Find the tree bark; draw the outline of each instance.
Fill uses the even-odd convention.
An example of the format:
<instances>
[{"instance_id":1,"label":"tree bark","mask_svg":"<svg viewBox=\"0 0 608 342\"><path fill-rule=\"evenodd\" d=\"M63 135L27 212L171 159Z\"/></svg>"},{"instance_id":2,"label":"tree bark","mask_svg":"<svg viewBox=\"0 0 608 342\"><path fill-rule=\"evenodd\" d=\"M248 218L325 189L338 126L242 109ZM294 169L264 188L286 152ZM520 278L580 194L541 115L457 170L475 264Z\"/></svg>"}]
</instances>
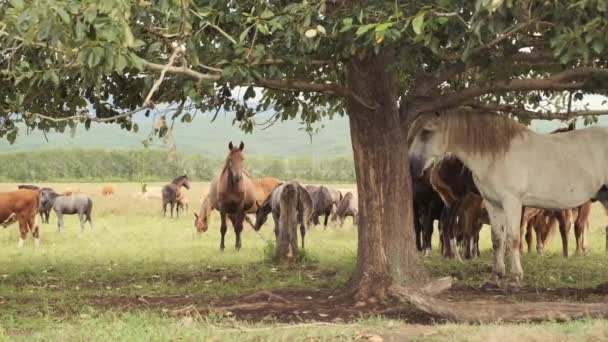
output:
<instances>
[{"instance_id":1,"label":"tree bark","mask_svg":"<svg viewBox=\"0 0 608 342\"><path fill-rule=\"evenodd\" d=\"M402 127L397 104L395 72L389 68L393 63L393 57L389 52L362 60L350 61L347 68L347 85L349 90L364 98L373 99L378 107L372 110L351 99L347 103L349 117L359 201L358 246L357 267L351 281L351 285L358 300L374 301L385 298L390 284L407 282L408 286L425 281L429 278L416 253L413 223L412 192L407 155L406 135Z\"/></svg>"}]
</instances>

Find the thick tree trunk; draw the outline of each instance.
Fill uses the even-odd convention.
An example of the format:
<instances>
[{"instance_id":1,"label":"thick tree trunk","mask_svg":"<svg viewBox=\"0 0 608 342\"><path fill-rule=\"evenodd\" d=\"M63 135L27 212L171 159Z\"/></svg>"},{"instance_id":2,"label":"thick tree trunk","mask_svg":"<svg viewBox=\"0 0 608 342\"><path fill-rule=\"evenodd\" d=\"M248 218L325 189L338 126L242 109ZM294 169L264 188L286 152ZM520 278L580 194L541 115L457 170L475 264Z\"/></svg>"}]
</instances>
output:
<instances>
[{"instance_id":1,"label":"thick tree trunk","mask_svg":"<svg viewBox=\"0 0 608 342\"><path fill-rule=\"evenodd\" d=\"M349 100L348 108L359 201L358 246L357 268L353 276L351 285L355 291L356 298L363 300L383 299L387 294L388 287L392 284L406 282L410 285L427 280L427 274L421 264L416 251L413 224L412 194L407 155L406 136L401 124L398 111L394 71L390 69L393 57L389 55L375 56L365 60L350 62L348 66L347 79L349 90L366 99L373 99L378 107L372 110L363 106L357 101Z\"/></svg>"}]
</instances>

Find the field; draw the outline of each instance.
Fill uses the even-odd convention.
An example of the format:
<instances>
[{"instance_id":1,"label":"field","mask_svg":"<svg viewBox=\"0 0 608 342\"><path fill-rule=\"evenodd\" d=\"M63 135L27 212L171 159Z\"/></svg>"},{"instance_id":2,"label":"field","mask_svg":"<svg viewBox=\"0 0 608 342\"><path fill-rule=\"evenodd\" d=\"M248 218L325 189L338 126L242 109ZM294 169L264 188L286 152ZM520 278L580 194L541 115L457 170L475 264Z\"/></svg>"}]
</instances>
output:
<instances>
[{"instance_id":1,"label":"field","mask_svg":"<svg viewBox=\"0 0 608 342\"><path fill-rule=\"evenodd\" d=\"M48 184L59 191L73 185L94 196L93 231L88 227L81 233L76 217L67 217L65 231L58 233L53 213L50 225L42 225L40 248L34 249L32 240L28 239L23 249L17 249L18 230L15 225L0 231L0 340L40 340L85 341L128 340L377 340L380 335L386 340L495 340L503 338L566 340L596 340L608 338L608 322L601 320L584 320L565 323L475 325L433 324L433 319L406 307L392 303L362 310L330 306L328 300L345 286L355 266L357 232L349 219L344 227L315 227L307 233L305 262L296 266L278 266L269 261L274 236L269 222L257 233L247 226L243 233L243 250L234 251L234 234L229 227L225 252L219 252L219 217L214 213L209 232L199 236L194 233L192 212L198 210L198 198L206 191L206 184L196 182L189 193L190 211L178 219L161 218L159 201L146 201L134 198L141 185L131 183L118 183L116 196L101 197L101 184ZM516 293L486 293L476 288L489 276L491 262L491 248L488 228L482 231L482 258L462 263L441 258L435 249L432 257L424 261L434 276L452 275L459 279L458 285L441 296L447 299L465 300L482 296L508 302L545 300L594 301L605 302L608 297L608 259L605 252L605 235L606 215L600 208L594 207L588 236L590 256L561 258L561 243L557 233L549 243L547 256L523 255L523 266L526 273L525 287ZM263 290L269 289L303 302L310 301L310 307L292 312L260 312L213 310L216 307L228 308L236 297ZM0 191L14 189L16 184L0 184ZM343 189L352 189L353 185L336 185ZM574 242L571 236L570 252L574 252ZM435 233L434 246L439 245Z\"/></svg>"}]
</instances>

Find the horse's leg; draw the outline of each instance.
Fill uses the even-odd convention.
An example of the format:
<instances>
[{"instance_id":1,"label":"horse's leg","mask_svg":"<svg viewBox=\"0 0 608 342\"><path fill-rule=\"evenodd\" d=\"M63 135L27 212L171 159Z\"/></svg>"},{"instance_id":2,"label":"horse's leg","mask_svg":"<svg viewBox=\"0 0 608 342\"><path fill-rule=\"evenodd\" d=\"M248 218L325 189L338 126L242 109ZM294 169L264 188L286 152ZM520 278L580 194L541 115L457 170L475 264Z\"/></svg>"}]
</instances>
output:
<instances>
[{"instance_id":1,"label":"horse's leg","mask_svg":"<svg viewBox=\"0 0 608 342\"><path fill-rule=\"evenodd\" d=\"M568 257L568 235L570 228L571 223L570 222L569 214L567 214L568 210L562 210L556 214L558 219L559 224L559 228L562 241L562 253L564 257Z\"/></svg>"},{"instance_id":2,"label":"horse's leg","mask_svg":"<svg viewBox=\"0 0 608 342\"><path fill-rule=\"evenodd\" d=\"M327 211L325 214L324 225L325 230L327 227L328 221L331 211Z\"/></svg>"},{"instance_id":3,"label":"horse's leg","mask_svg":"<svg viewBox=\"0 0 608 342\"><path fill-rule=\"evenodd\" d=\"M522 203L515 199L513 199L503 202L504 216L506 235L511 258L511 268L510 272L514 279L516 285L519 286L524 277L523 269L521 265L520 254L520 234L522 207Z\"/></svg>"},{"instance_id":4,"label":"horse's leg","mask_svg":"<svg viewBox=\"0 0 608 342\"><path fill-rule=\"evenodd\" d=\"M415 237L416 247L418 251L422 251L422 229L420 219L420 209L418 206L414 206L414 223Z\"/></svg>"},{"instance_id":5,"label":"horse's leg","mask_svg":"<svg viewBox=\"0 0 608 342\"><path fill-rule=\"evenodd\" d=\"M487 210L491 225L491 234L494 258L493 263L493 272L492 279L489 281L498 285L505 274L504 254L505 250L505 223L503 211L489 201L486 201L485 205Z\"/></svg>"},{"instance_id":6,"label":"horse's leg","mask_svg":"<svg viewBox=\"0 0 608 342\"><path fill-rule=\"evenodd\" d=\"M224 242L225 236L227 229L226 218L226 214L224 211L220 210L220 217L221 221L220 232L221 236L220 249L222 252L225 248L225 244Z\"/></svg>"},{"instance_id":7,"label":"horse's leg","mask_svg":"<svg viewBox=\"0 0 608 342\"><path fill-rule=\"evenodd\" d=\"M29 221L30 230L32 231L32 235L34 239L35 248L36 247L38 247L40 243L39 236L39 227L37 219L37 215L36 217L35 215L33 219Z\"/></svg>"},{"instance_id":8,"label":"horse's leg","mask_svg":"<svg viewBox=\"0 0 608 342\"><path fill-rule=\"evenodd\" d=\"M61 232L63 229L63 214L58 212L56 212L57 219L58 231L59 232Z\"/></svg>"},{"instance_id":9,"label":"horse's leg","mask_svg":"<svg viewBox=\"0 0 608 342\"><path fill-rule=\"evenodd\" d=\"M27 220L23 218L19 218L19 230L20 236L18 242L18 248L22 248L24 244L27 235L28 229L28 224Z\"/></svg>"},{"instance_id":10,"label":"horse's leg","mask_svg":"<svg viewBox=\"0 0 608 342\"><path fill-rule=\"evenodd\" d=\"M233 217L232 221L236 237L235 248L237 251L241 249L241 233L243 229L243 225L245 213L243 211L239 211L239 212L233 215Z\"/></svg>"},{"instance_id":11,"label":"horse's leg","mask_svg":"<svg viewBox=\"0 0 608 342\"><path fill-rule=\"evenodd\" d=\"M169 204L163 200L162 209L163 213L163 217L166 217L167 204Z\"/></svg>"},{"instance_id":12,"label":"horse's leg","mask_svg":"<svg viewBox=\"0 0 608 342\"><path fill-rule=\"evenodd\" d=\"M302 224L301 222L300 227L301 240L302 249L306 248L305 247L305 244L304 239L305 241L306 228L303 222Z\"/></svg>"},{"instance_id":13,"label":"horse's leg","mask_svg":"<svg viewBox=\"0 0 608 342\"><path fill-rule=\"evenodd\" d=\"M171 218L173 218L173 215L175 204L174 202L170 202Z\"/></svg>"},{"instance_id":14,"label":"horse's leg","mask_svg":"<svg viewBox=\"0 0 608 342\"><path fill-rule=\"evenodd\" d=\"M434 203L432 202L428 204L428 205L424 214L422 227L423 231L423 242L422 247L424 251L424 256L428 258L431 254L431 241L433 226L433 219L432 214L434 210Z\"/></svg>"},{"instance_id":15,"label":"horse's leg","mask_svg":"<svg viewBox=\"0 0 608 342\"><path fill-rule=\"evenodd\" d=\"M80 212L78 213L81 229L81 233L85 232L84 231L85 215L84 213L80 213Z\"/></svg>"}]
</instances>

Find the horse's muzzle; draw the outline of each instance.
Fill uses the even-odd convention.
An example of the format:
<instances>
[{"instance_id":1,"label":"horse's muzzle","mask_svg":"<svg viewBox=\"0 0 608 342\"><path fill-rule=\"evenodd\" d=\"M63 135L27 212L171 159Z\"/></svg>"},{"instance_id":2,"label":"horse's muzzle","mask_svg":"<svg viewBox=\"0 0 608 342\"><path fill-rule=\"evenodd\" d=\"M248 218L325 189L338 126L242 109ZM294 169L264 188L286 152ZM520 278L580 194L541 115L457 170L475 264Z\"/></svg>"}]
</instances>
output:
<instances>
[{"instance_id":1,"label":"horse's muzzle","mask_svg":"<svg viewBox=\"0 0 608 342\"><path fill-rule=\"evenodd\" d=\"M410 168L411 175L417 177L421 177L424 173L424 161L420 158L415 157L413 158L409 158Z\"/></svg>"}]
</instances>

